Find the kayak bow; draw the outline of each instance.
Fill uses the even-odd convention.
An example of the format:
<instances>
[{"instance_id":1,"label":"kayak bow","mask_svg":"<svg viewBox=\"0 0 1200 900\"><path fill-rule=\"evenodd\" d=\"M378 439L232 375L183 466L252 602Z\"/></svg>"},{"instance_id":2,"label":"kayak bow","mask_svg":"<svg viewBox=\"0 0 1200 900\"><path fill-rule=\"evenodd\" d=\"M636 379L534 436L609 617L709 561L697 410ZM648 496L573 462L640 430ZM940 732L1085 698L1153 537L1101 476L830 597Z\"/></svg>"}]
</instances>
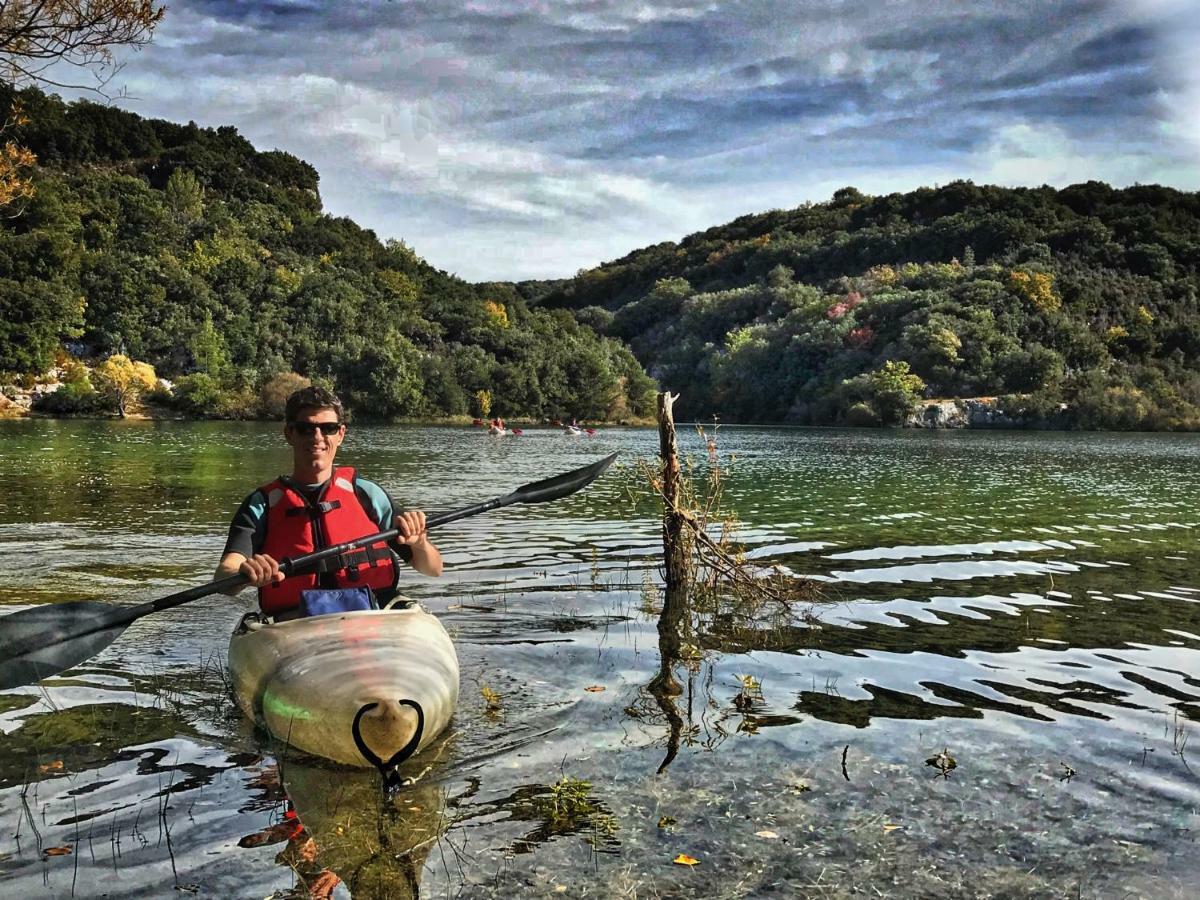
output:
<instances>
[{"instance_id":1,"label":"kayak bow","mask_svg":"<svg viewBox=\"0 0 1200 900\"><path fill-rule=\"evenodd\" d=\"M246 715L262 723L276 739L307 753L355 767L375 766L386 773L434 740L448 725L458 700L459 667L453 645L440 621L415 604L409 608L341 613L274 623L257 622L248 617L230 639L228 663L238 704Z\"/></svg>"}]
</instances>

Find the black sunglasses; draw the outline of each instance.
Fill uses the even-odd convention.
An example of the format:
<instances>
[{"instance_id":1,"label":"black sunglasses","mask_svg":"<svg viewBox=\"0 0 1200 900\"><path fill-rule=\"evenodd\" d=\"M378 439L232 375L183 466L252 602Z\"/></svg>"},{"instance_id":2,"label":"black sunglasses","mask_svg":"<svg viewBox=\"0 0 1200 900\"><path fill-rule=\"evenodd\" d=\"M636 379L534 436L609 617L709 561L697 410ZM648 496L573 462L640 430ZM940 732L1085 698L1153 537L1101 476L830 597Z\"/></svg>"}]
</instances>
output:
<instances>
[{"instance_id":1,"label":"black sunglasses","mask_svg":"<svg viewBox=\"0 0 1200 900\"><path fill-rule=\"evenodd\" d=\"M323 422L319 423L307 422L294 422L287 425L296 433L302 436L312 436L318 430L325 436L332 436L338 433L343 424L336 422Z\"/></svg>"}]
</instances>

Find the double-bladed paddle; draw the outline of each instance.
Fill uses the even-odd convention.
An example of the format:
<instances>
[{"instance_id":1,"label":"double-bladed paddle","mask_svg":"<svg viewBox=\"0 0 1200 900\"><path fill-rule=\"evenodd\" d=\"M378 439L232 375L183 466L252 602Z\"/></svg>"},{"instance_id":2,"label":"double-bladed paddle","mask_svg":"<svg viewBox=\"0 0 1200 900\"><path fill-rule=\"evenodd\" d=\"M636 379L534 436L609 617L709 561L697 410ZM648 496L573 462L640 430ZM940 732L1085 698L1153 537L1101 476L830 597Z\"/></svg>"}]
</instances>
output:
<instances>
[{"instance_id":1,"label":"double-bladed paddle","mask_svg":"<svg viewBox=\"0 0 1200 900\"><path fill-rule=\"evenodd\" d=\"M125 606L96 601L74 601L29 608L0 618L0 690L31 684L83 662L111 644L130 623L144 616L178 606L247 583L247 577L238 573L152 601ZM426 528L432 528L508 505L554 501L581 490L602 474L616 458L617 452L587 466L523 486L501 497L427 518ZM279 568L286 576L309 572L321 562L360 547L398 537L399 530L394 528L282 561Z\"/></svg>"}]
</instances>

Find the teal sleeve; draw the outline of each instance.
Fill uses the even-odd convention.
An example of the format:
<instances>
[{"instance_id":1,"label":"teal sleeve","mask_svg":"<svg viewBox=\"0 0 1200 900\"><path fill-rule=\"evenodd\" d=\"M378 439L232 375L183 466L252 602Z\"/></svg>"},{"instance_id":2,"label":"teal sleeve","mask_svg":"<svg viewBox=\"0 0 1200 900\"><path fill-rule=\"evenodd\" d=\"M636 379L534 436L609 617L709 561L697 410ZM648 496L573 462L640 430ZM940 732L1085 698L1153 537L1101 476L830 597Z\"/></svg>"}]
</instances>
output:
<instances>
[{"instance_id":1,"label":"teal sleeve","mask_svg":"<svg viewBox=\"0 0 1200 900\"><path fill-rule=\"evenodd\" d=\"M372 519L382 530L391 529L396 510L392 500L385 490L377 484L366 479L358 478L356 484L360 498Z\"/></svg>"},{"instance_id":2,"label":"teal sleeve","mask_svg":"<svg viewBox=\"0 0 1200 900\"><path fill-rule=\"evenodd\" d=\"M267 503L265 495L260 490L256 490L245 498L232 520L223 552L223 556L231 552L236 552L249 558L261 549L264 540Z\"/></svg>"}]
</instances>

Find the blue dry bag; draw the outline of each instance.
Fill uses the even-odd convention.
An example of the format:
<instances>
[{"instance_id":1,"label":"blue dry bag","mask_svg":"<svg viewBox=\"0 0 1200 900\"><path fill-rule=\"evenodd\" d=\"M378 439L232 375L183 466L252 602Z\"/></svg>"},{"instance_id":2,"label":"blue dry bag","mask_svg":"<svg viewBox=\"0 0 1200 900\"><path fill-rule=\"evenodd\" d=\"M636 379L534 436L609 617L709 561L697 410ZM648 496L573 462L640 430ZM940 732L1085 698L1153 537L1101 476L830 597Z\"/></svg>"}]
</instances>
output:
<instances>
[{"instance_id":1,"label":"blue dry bag","mask_svg":"<svg viewBox=\"0 0 1200 900\"><path fill-rule=\"evenodd\" d=\"M333 589L309 589L301 592L301 617L307 617L354 611L378 609L373 593L368 586Z\"/></svg>"}]
</instances>

